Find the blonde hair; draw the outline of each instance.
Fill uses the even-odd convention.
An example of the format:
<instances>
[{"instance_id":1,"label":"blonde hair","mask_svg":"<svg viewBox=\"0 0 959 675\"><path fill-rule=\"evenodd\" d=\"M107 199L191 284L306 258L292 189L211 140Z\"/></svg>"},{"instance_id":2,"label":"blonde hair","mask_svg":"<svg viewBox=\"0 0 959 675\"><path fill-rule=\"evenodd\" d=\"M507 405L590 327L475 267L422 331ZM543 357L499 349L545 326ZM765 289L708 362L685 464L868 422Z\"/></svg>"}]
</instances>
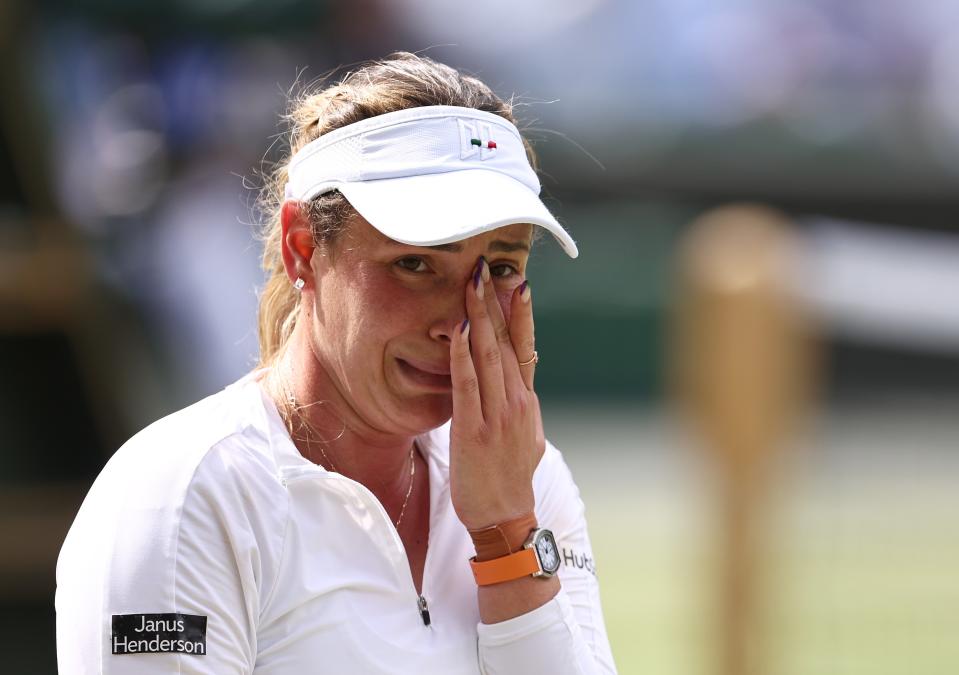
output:
<instances>
[{"instance_id":1,"label":"blonde hair","mask_svg":"<svg viewBox=\"0 0 959 675\"><path fill-rule=\"evenodd\" d=\"M273 168L260 194L258 209L263 218L261 239L265 242L261 265L269 277L260 297L258 326L260 353L258 368L271 365L293 332L300 309L300 295L289 282L282 259L280 210L284 197L289 159L303 146L328 132L373 116L418 106L445 105L469 107L497 114L514 123L512 102L501 99L484 83L455 69L425 57L406 52L396 52L381 60L369 62L348 73L333 85L322 89L312 86L291 99L285 119L288 124L288 152ZM332 244L356 214L349 202L338 191L315 197L309 204L308 211L314 240L318 246ZM536 169L536 158L531 146L523 139L531 163Z\"/></svg>"}]
</instances>

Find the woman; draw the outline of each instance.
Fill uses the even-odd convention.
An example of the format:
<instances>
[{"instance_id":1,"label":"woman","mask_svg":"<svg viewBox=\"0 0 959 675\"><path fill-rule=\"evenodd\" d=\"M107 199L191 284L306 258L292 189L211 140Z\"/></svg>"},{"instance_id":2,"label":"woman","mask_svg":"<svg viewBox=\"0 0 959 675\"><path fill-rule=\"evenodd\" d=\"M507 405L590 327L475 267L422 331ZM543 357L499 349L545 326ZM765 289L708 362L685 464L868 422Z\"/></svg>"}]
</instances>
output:
<instances>
[{"instance_id":1,"label":"woman","mask_svg":"<svg viewBox=\"0 0 959 675\"><path fill-rule=\"evenodd\" d=\"M538 199L539 184L508 106L479 81L425 58L403 53L363 66L332 87L298 101L292 112L291 158L276 171L263 261L270 277L260 303L261 362L257 370L224 390L147 428L118 450L94 484L64 544L57 570L58 656L62 672L153 673L594 673L614 671L602 618L582 502L560 453L544 440L533 380L536 361L530 287L524 276L535 225L550 231L573 258L576 245Z\"/></svg>"}]
</instances>

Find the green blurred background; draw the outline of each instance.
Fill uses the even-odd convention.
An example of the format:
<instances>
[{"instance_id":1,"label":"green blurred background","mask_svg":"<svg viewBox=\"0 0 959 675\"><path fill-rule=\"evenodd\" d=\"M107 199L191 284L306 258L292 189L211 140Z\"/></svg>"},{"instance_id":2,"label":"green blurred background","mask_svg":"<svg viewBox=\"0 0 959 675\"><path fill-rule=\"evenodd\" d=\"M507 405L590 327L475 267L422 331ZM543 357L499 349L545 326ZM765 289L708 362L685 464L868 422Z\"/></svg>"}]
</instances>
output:
<instances>
[{"instance_id":1,"label":"green blurred background","mask_svg":"<svg viewBox=\"0 0 959 675\"><path fill-rule=\"evenodd\" d=\"M789 215L802 248L795 290L812 318L822 353L818 397L776 461L774 498L765 510L761 650L770 673L959 673L959 446L955 413L959 410L959 56L951 30L959 21L957 3L924 0L906 5L855 0L702 2L593 0L467 3L414 0L344 2L201 0L122 2L118 0L5 0L0 6L0 645L7 673L55 673L53 594L55 557L74 513L98 470L121 443L144 425L230 383L256 363L256 289L262 282L250 225L255 171L277 153L272 143L289 88L337 66L399 50L418 51L478 75L504 96L516 93L517 111L540 156L545 199L580 244L581 257L573 264L545 237L534 252L531 267L540 355L537 379L548 436L565 454L586 500L612 648L621 673L692 674L715 672L716 468L673 404L668 376L678 248L692 220L716 205L745 200L769 204Z\"/></svg>"}]
</instances>

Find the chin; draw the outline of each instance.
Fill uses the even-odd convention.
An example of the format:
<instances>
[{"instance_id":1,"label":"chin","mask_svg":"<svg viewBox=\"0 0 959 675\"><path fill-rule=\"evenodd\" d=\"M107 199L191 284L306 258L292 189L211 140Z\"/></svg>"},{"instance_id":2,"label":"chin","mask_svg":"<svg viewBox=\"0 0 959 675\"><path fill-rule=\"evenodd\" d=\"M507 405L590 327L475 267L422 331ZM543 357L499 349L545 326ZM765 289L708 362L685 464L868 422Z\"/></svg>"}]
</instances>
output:
<instances>
[{"instance_id":1,"label":"chin","mask_svg":"<svg viewBox=\"0 0 959 675\"><path fill-rule=\"evenodd\" d=\"M413 426L417 433L424 433L442 426L451 418L453 410L451 394L444 395L433 395L418 397L418 400L407 405L402 413L405 424Z\"/></svg>"}]
</instances>

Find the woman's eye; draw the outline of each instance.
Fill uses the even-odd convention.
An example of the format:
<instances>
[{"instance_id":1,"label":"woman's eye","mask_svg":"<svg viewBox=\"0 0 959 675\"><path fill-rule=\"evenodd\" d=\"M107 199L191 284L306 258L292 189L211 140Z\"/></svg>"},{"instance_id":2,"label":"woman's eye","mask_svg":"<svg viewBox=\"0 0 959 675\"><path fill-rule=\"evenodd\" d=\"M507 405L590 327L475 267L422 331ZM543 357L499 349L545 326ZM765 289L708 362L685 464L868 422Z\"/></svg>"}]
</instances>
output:
<instances>
[{"instance_id":1,"label":"woman's eye","mask_svg":"<svg viewBox=\"0 0 959 675\"><path fill-rule=\"evenodd\" d=\"M395 264L408 271L415 272L425 272L428 268L422 259L415 257L407 257L398 260Z\"/></svg>"},{"instance_id":2,"label":"woman's eye","mask_svg":"<svg viewBox=\"0 0 959 675\"><path fill-rule=\"evenodd\" d=\"M490 270L491 276L495 277L506 278L519 273L513 265L505 264L494 264L490 266Z\"/></svg>"}]
</instances>

